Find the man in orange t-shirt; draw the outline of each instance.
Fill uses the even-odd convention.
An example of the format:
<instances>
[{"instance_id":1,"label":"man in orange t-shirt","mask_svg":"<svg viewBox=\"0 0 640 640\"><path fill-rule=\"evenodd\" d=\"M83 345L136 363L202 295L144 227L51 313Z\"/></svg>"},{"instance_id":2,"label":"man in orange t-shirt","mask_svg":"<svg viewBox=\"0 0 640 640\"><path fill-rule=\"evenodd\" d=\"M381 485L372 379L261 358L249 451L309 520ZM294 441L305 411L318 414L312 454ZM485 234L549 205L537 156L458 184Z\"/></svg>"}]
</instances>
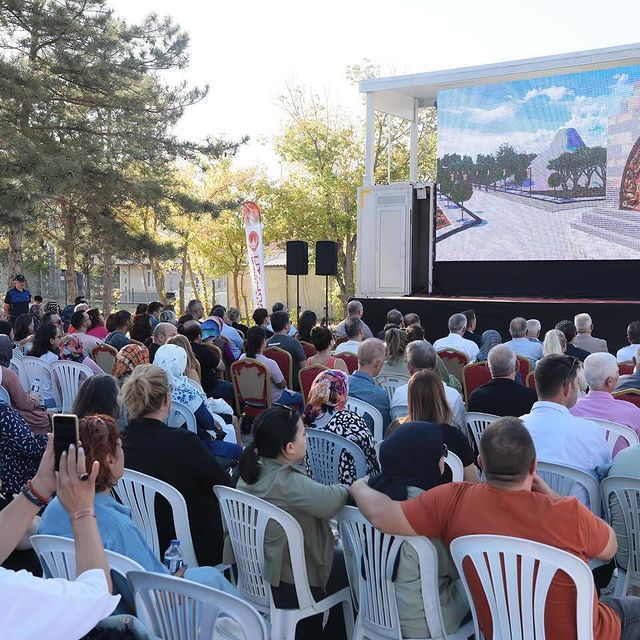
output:
<instances>
[{"instance_id":1,"label":"man in orange t-shirt","mask_svg":"<svg viewBox=\"0 0 640 640\"><path fill-rule=\"evenodd\" d=\"M558 496L537 476L535 446L521 419L505 416L488 427L481 438L479 461L485 473L486 484L450 483L432 489L411 500L396 502L369 487L365 478L358 481L350 488L359 508L375 527L386 533L409 536L418 535L441 538L448 546L457 537L474 534L489 534L519 537L553 546L574 554L583 560L594 559L610 560L618 549L615 533L604 521L594 515L575 498ZM631 640L640 637L640 597L608 598L593 603L594 638L601 640ZM545 615L546 636L548 640L572 640L576 638L576 596L574 583L564 574L558 574L554 579L548 593ZM481 630L486 638L492 638L491 615L477 576L470 574L469 581Z\"/></svg>"}]
</instances>

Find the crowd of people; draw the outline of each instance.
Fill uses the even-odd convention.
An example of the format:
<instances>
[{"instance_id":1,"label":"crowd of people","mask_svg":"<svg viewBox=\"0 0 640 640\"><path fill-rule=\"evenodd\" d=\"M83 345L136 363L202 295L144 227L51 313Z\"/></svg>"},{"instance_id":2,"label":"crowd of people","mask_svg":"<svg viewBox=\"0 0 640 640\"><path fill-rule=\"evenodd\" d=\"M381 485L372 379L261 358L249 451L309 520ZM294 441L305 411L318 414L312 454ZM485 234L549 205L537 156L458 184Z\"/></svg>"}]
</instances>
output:
<instances>
[{"instance_id":1,"label":"crowd of people","mask_svg":"<svg viewBox=\"0 0 640 640\"><path fill-rule=\"evenodd\" d=\"M132 520L130 509L116 500L111 491L129 468L175 486L185 499L198 566L180 570L177 576L242 596L229 579L213 567L236 562L213 486L233 486L291 513L302 529L307 577L313 596L319 599L348 585L349 569L331 522L346 504L354 504L376 528L387 534L429 537L437 552L439 605L446 632L453 633L471 619L472 603L485 637L491 638L493 621L477 584L471 580L473 603L469 602L448 550L452 539L475 532L514 536L558 547L584 560L601 560L593 579L599 593L609 584L616 565L623 566L630 551L620 505L612 505L612 526L592 513L586 491L561 499L537 474L538 461L577 468L598 481L610 476L640 477L640 446L617 442L613 451L596 419L606 419L629 427L640 436L640 407L613 396L616 391L640 390L640 320L627 326L628 346L611 355L605 341L594 336L592 319L583 312L543 333L539 320L516 317L509 324L510 340L503 343L497 328L477 332L478 319L472 309L451 315L444 337L429 344L420 317L390 310L385 327L375 335L366 323L361 302L350 301L346 317L333 329L320 325L314 311L303 311L294 325L284 303L253 311L251 326L242 323L239 310L214 304L207 315L202 301L192 299L181 314L157 301L104 316L80 297L65 309L31 296L20 275L7 295L0 330L0 382L11 402L0 402L0 562L1 631L4 637L34 637L56 624L78 639L111 612L132 614L131 602L114 596L104 548L128 556L150 572L169 572ZM81 445L66 452L58 474L54 474L50 416L56 405L55 380L42 378L39 391L24 390L13 364L28 355L49 363L64 359L85 364L92 372L82 381L72 409L79 419ZM429 638L416 552L405 544L392 572L402 636ZM314 479L307 459L306 438L311 428L345 437L362 451L367 477L359 477L354 458L343 451L338 461L338 484L324 485ZM593 620L594 636L606 640L640 638L640 598L625 595L596 598L592 612L576 612ZM36 532L75 539L79 578L73 583L45 579L27 538ZM267 529L264 574L277 609L298 607L289 549L281 531ZM246 419L230 378L230 365L247 360L266 365L269 401L252 421ZM565 575L553 578L547 609L547 638L575 638L576 602ZM464 398L461 381L440 355L451 349L463 354L467 363L486 362L491 379ZM297 638L347 637L340 607L335 607L324 627L321 614L298 624ZM170 507L160 501L155 508L160 549L166 549L175 534ZM196 432L168 425L172 404L186 405L196 420ZM467 411L495 416L477 444L468 432ZM377 409L382 419L382 440L377 442L372 417L349 408L351 398ZM293 373L289 385L278 363L264 353L271 346L290 353ZM525 386L516 362L526 357L534 373L535 389ZM298 372L312 365L320 368L308 390L300 387ZM92 357L103 348L113 354L113 369L105 372ZM446 459L451 453L461 460L464 482L455 482ZM72 600L74 605L60 622L55 613ZM38 594L38 608L27 616L31 594ZM392 391L380 384L388 376L399 382ZM633 372L620 376L621 363Z\"/></svg>"}]
</instances>

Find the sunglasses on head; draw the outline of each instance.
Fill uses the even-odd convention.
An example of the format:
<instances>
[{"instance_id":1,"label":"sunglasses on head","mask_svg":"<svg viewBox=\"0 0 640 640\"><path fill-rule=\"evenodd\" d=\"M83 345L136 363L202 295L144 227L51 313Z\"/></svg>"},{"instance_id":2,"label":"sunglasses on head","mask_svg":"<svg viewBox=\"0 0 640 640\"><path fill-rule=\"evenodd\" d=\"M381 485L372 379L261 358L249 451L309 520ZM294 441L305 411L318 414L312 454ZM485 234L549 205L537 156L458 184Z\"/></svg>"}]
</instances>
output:
<instances>
[{"instance_id":1,"label":"sunglasses on head","mask_svg":"<svg viewBox=\"0 0 640 640\"><path fill-rule=\"evenodd\" d=\"M296 412L293 408L287 405L279 403L273 403L273 406L278 407L284 410L287 414L290 419Z\"/></svg>"}]
</instances>

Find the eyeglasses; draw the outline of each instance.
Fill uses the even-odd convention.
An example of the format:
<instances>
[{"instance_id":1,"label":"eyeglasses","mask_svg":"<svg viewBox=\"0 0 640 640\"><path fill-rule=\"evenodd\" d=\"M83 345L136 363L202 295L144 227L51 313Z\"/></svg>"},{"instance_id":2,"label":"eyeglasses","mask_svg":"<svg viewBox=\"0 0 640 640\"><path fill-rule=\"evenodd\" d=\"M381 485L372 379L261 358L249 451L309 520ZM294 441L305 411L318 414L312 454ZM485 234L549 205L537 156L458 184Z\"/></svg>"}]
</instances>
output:
<instances>
[{"instance_id":1,"label":"eyeglasses","mask_svg":"<svg viewBox=\"0 0 640 640\"><path fill-rule=\"evenodd\" d=\"M293 408L287 405L279 403L273 403L273 405L282 409L287 413L288 418L290 418L294 415L295 411Z\"/></svg>"},{"instance_id":2,"label":"eyeglasses","mask_svg":"<svg viewBox=\"0 0 640 640\"><path fill-rule=\"evenodd\" d=\"M443 443L443 446L442 457L447 458L448 456L448 449L447 445Z\"/></svg>"}]
</instances>

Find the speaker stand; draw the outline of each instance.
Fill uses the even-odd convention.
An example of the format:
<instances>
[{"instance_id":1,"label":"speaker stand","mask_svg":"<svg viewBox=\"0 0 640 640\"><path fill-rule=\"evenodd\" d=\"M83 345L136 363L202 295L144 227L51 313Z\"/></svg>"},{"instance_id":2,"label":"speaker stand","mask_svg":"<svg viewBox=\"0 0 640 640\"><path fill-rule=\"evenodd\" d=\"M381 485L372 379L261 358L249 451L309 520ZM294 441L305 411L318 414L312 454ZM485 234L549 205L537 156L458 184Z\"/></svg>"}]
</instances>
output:
<instances>
[{"instance_id":1,"label":"speaker stand","mask_svg":"<svg viewBox=\"0 0 640 640\"><path fill-rule=\"evenodd\" d=\"M299 320L301 308L300 305L299 280L299 276L300 275L296 274L296 329L299 325Z\"/></svg>"},{"instance_id":2,"label":"speaker stand","mask_svg":"<svg viewBox=\"0 0 640 640\"><path fill-rule=\"evenodd\" d=\"M325 277L325 309L324 307L325 315L325 326L328 327L329 325L329 291L328 293L329 285L329 277L327 274Z\"/></svg>"}]
</instances>

